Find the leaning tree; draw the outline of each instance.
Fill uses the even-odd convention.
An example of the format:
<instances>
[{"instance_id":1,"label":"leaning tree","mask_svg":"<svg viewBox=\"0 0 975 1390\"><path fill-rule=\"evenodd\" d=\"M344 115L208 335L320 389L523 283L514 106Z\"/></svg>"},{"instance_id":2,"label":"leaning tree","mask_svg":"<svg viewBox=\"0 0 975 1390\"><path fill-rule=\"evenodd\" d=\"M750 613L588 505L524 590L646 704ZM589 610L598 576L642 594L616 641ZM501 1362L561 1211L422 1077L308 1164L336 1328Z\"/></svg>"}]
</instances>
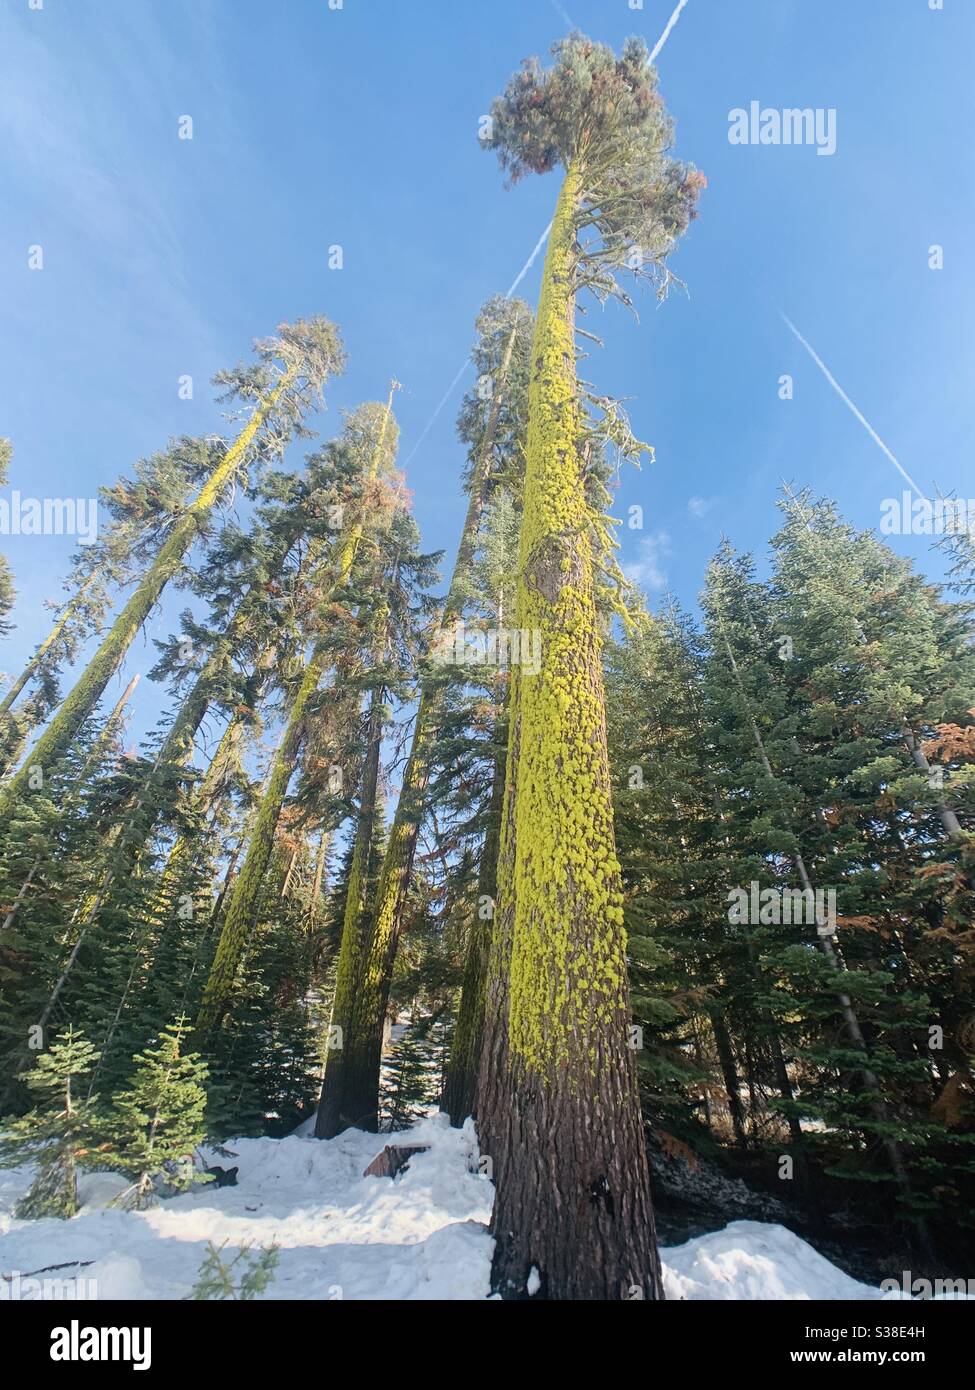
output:
<instances>
[{"instance_id":1,"label":"leaning tree","mask_svg":"<svg viewBox=\"0 0 975 1390\"><path fill-rule=\"evenodd\" d=\"M246 370L218 375L217 381L230 385L235 394L251 401L249 420L169 530L154 559L21 769L8 783L0 799L0 817L7 817L26 793L38 786L67 750L97 704L138 631L152 611L166 585L179 574L185 558L220 497L243 474L261 431L275 430L282 443L292 434L303 432L302 420L320 397L326 379L344 367L344 356L337 328L323 317L280 326L275 337L257 344L259 363Z\"/></svg>"},{"instance_id":2,"label":"leaning tree","mask_svg":"<svg viewBox=\"0 0 975 1390\"><path fill-rule=\"evenodd\" d=\"M196 1023L198 1034L205 1043L212 1040L230 1008L236 974L252 928L261 887L272 855L277 827L307 731L310 711L333 654L326 630L317 635L304 664L301 682L288 707L286 723L264 789L242 867L231 892ZM345 447L359 463L361 490L354 507L343 515L342 528L324 560L316 582L320 608L323 612L349 581L361 543L383 513L383 487L392 470L399 432L392 410L393 394L399 383L393 381L385 407L369 402L347 417L340 448Z\"/></svg>"}]
</instances>

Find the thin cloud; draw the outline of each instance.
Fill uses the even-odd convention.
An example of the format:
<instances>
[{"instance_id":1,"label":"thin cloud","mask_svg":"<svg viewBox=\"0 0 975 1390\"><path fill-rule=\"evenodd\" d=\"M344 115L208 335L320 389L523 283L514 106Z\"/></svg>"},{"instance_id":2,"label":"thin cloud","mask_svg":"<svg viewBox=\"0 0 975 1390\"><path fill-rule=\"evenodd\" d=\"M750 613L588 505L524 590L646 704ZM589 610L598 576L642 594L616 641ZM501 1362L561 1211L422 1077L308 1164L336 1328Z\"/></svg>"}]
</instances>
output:
<instances>
[{"instance_id":1,"label":"thin cloud","mask_svg":"<svg viewBox=\"0 0 975 1390\"><path fill-rule=\"evenodd\" d=\"M551 220L540 236L532 252L506 293L505 297L510 299L514 292L534 263L537 257L545 245L552 225Z\"/></svg>"},{"instance_id":2,"label":"thin cloud","mask_svg":"<svg viewBox=\"0 0 975 1390\"><path fill-rule=\"evenodd\" d=\"M708 512L712 510L717 503L717 498L704 498L697 496L692 496L687 503L688 514L697 519L702 519Z\"/></svg>"},{"instance_id":3,"label":"thin cloud","mask_svg":"<svg viewBox=\"0 0 975 1390\"><path fill-rule=\"evenodd\" d=\"M110 25L84 31L72 51L41 38L46 22L0 13L0 48L9 48L11 58L0 98L0 137L15 175L32 189L32 202L58 210L53 231L38 212L36 237L53 266L65 244L82 243L85 264L111 277L114 293L126 296L158 324L175 324L194 345L194 353L215 351L213 332L188 282L179 193L157 173L148 171L140 133L161 109L171 113L172 141L176 144L181 85L181 57L156 13L135 8L119 11ZM91 74L104 68L113 72L114 82L90 91ZM196 42L197 30L190 9L183 12ZM142 55L136 71L130 62L133 51ZM16 303L10 312L20 315L24 310Z\"/></svg>"},{"instance_id":4,"label":"thin cloud","mask_svg":"<svg viewBox=\"0 0 975 1390\"><path fill-rule=\"evenodd\" d=\"M637 560L622 566L623 574L632 584L643 589L662 590L667 586L667 574L663 564L671 552L671 537L666 531L659 530L643 538L640 542Z\"/></svg>"}]
</instances>

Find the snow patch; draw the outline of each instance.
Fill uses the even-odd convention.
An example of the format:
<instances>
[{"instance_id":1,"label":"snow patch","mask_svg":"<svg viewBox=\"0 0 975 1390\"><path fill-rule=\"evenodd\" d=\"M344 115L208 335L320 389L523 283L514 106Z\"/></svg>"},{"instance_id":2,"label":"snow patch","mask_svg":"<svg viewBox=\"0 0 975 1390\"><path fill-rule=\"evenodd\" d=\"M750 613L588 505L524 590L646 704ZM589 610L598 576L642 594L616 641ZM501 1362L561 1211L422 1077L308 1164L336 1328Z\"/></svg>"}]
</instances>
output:
<instances>
[{"instance_id":1,"label":"snow patch","mask_svg":"<svg viewBox=\"0 0 975 1390\"><path fill-rule=\"evenodd\" d=\"M718 1232L710 1233L661 1252L666 1298L677 1300L867 1300L883 1298L882 1291L852 1279L794 1233L781 1225L737 1220Z\"/></svg>"},{"instance_id":2,"label":"snow patch","mask_svg":"<svg viewBox=\"0 0 975 1390\"><path fill-rule=\"evenodd\" d=\"M472 1119L458 1131L440 1114L427 1117L399 1135L347 1131L329 1142L314 1139L310 1121L289 1137L228 1140L240 1173L237 1187L202 1186L142 1212L113 1211L107 1205L126 1182L114 1173L86 1173L79 1182L81 1209L73 1220L19 1221L10 1213L32 1180L29 1168L0 1170L0 1274L24 1273L76 1262L58 1275L92 1280L99 1299L185 1299L196 1281L208 1241L226 1245L225 1259L245 1244L279 1246L279 1263L266 1299L479 1300L489 1296L493 1242L488 1230L494 1186L477 1170L478 1146ZM678 1300L875 1300L886 1295L847 1276L794 1233L777 1224L737 1220L723 1229L661 1252L667 1298ZM364 1168L388 1142L427 1145L394 1180L362 1177ZM527 1283L530 1295L541 1289L540 1272L533 1266Z\"/></svg>"}]
</instances>

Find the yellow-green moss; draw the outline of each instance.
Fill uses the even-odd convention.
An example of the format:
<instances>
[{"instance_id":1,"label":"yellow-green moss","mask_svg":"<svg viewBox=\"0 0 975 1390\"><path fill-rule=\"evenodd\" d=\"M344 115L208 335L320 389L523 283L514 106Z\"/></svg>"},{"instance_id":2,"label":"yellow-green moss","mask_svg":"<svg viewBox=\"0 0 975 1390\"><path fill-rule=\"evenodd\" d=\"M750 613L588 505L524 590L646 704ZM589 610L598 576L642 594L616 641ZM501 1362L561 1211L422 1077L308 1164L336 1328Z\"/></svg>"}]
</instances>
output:
<instances>
[{"instance_id":1,"label":"yellow-green moss","mask_svg":"<svg viewBox=\"0 0 975 1390\"><path fill-rule=\"evenodd\" d=\"M196 1025L198 1032L204 1036L219 1023L228 1005L241 955L251 930L260 888L272 851L276 828L301 744L307 708L317 690L330 656L328 644L323 638L315 643L288 719L288 723L273 762L243 866L232 891ZM364 529L364 520L360 510L338 538L336 559L323 601L347 582ZM391 389L376 447L371 456L365 479L366 486L378 476L392 407Z\"/></svg>"},{"instance_id":2,"label":"yellow-green moss","mask_svg":"<svg viewBox=\"0 0 975 1390\"><path fill-rule=\"evenodd\" d=\"M499 918L513 911L508 1036L512 1056L541 1076L571 1059L597 1064L599 1035L626 1016L625 938L618 862L615 851L605 737L599 630L593 592L593 560L589 511L579 457L580 420L575 369L573 278L574 214L581 192L581 171L570 166L561 191L547 251L532 352L524 510L520 550L516 627L541 633L541 668L536 676L522 670L512 689L511 729L519 725L519 757L507 774L516 780L513 824L514 866L499 882Z\"/></svg>"},{"instance_id":3,"label":"yellow-green moss","mask_svg":"<svg viewBox=\"0 0 975 1390\"><path fill-rule=\"evenodd\" d=\"M143 625L167 583L179 572L184 556L199 534L199 529L223 489L239 470L256 435L273 411L281 395L289 389L297 373L297 365L288 370L254 410L248 422L192 502L175 523L152 564L31 753L29 761L10 780L0 798L0 815L8 816L27 788L32 767L38 767L48 773L62 756L99 701L110 678L118 668L139 628Z\"/></svg>"}]
</instances>

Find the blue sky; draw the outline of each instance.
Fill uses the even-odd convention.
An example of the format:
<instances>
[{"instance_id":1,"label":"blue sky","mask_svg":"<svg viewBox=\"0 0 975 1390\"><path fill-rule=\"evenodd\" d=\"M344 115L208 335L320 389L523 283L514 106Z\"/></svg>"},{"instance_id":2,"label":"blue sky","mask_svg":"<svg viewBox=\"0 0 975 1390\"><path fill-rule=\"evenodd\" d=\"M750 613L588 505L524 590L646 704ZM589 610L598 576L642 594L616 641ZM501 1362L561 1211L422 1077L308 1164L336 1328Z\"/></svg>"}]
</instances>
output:
<instances>
[{"instance_id":1,"label":"blue sky","mask_svg":"<svg viewBox=\"0 0 975 1390\"><path fill-rule=\"evenodd\" d=\"M283 320L322 312L340 324L351 361L317 424L325 436L340 426L339 407L384 397L391 374L400 380L401 463L410 455L468 350L478 306L511 283L549 219L558 187L555 174L504 188L494 157L477 147L478 120L517 65L574 26L617 47L630 32L656 42L677 0L491 0L343 0L139 0L5 0L0 13L0 157L4 203L0 227L0 429L15 447L10 485L31 496L89 496L174 436L221 427L207 381ZM644 295L638 321L617 306L592 310L587 325L607 342L585 367L600 388L626 398L636 433L656 447L653 467L624 471L617 507L644 506L645 531L622 533L624 562L638 567L653 601L665 583L691 605L720 534L761 553L776 526L775 491L785 477L832 496L857 525L877 526L883 498L900 494L902 480L781 320L785 311L920 487L975 496L972 257L975 6L968 0L856 0L688 0L658 59L662 92L677 122L677 153L705 171L710 186L672 267L688 287L659 307ZM463 381L408 463L425 549L453 551L464 511L454 419ZM72 542L66 538L3 538L20 594L0 667L17 671L47 626L42 600L58 596ZM836 153L821 158L811 146L730 145L728 112L756 100L764 107L836 108ZM940 573L923 537L893 538L893 545ZM166 634L184 598L170 594L150 631ZM140 637L125 670L148 669L152 648ZM28 270L28 246L44 247L44 270ZM328 247L343 245L344 269L328 270ZM193 375L194 400L177 398L179 376ZM794 400L778 399L781 374L794 375ZM193 117L193 141L177 139L180 116ZM944 269L929 269L930 245L944 246ZM534 301L541 260L520 287ZM147 691L137 728L160 703Z\"/></svg>"}]
</instances>

